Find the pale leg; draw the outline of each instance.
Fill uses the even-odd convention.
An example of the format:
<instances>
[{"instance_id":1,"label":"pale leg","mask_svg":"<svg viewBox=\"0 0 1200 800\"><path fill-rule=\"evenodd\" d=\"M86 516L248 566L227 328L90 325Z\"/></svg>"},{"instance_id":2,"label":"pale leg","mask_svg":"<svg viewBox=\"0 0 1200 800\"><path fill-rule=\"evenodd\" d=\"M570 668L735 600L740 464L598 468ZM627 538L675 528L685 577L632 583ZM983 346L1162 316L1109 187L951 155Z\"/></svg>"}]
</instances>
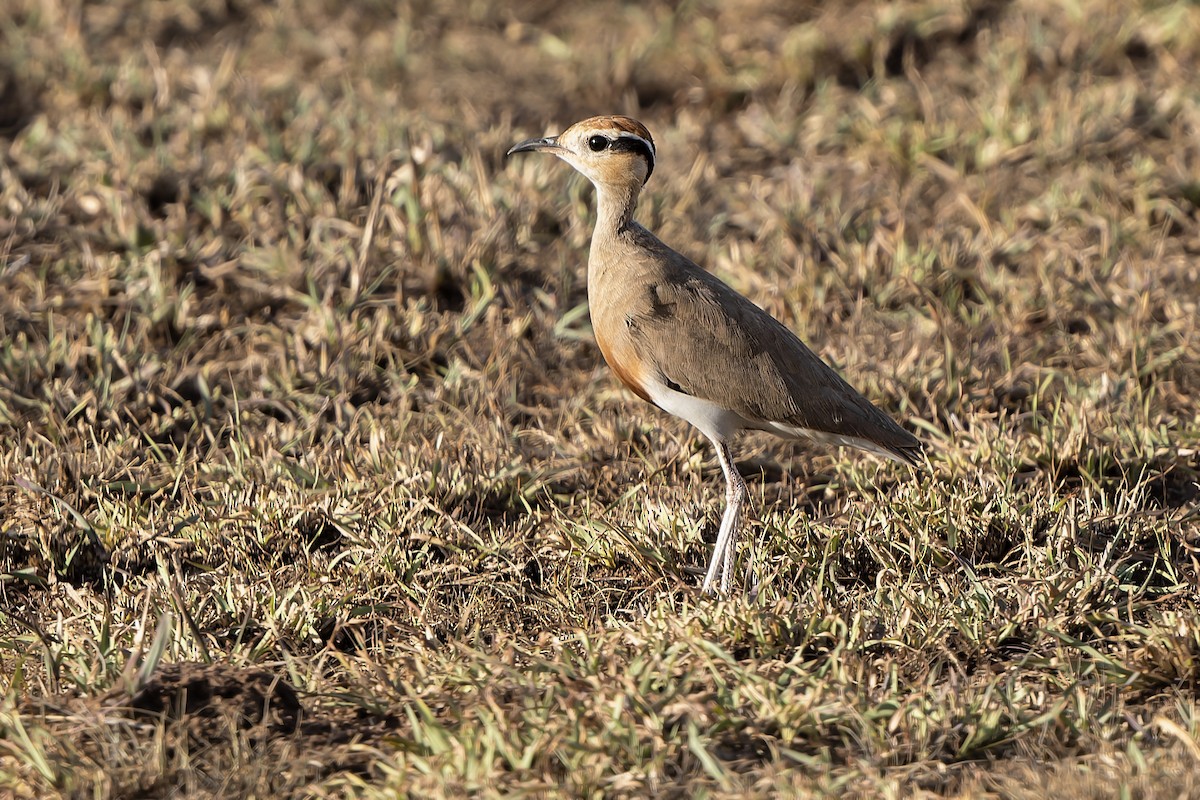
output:
<instances>
[{"instance_id":1,"label":"pale leg","mask_svg":"<svg viewBox=\"0 0 1200 800\"><path fill-rule=\"evenodd\" d=\"M747 488L736 468L727 446L724 442L713 440L726 482L726 506L713 555L702 589L705 593L711 593L717 576L721 577L721 594L728 594L731 584L742 508L748 496Z\"/></svg>"},{"instance_id":2,"label":"pale leg","mask_svg":"<svg viewBox=\"0 0 1200 800\"><path fill-rule=\"evenodd\" d=\"M714 583L720 575L724 565L724 560L723 556L734 524L735 510L729 501L731 493L727 486L727 500L713 552L702 587L703 593L712 593Z\"/></svg>"},{"instance_id":3,"label":"pale leg","mask_svg":"<svg viewBox=\"0 0 1200 800\"><path fill-rule=\"evenodd\" d=\"M724 565L722 569L721 584L721 591L722 595L728 596L731 589L737 543L740 535L740 504L739 512L733 523L730 539L726 546L724 553Z\"/></svg>"},{"instance_id":4,"label":"pale leg","mask_svg":"<svg viewBox=\"0 0 1200 800\"><path fill-rule=\"evenodd\" d=\"M731 511L732 518L729 535L724 551L724 567L722 573L721 588L722 594L728 595L731 588L738 540L740 531L742 509L748 496L748 489L735 464L727 446L723 445L718 448L718 456L729 487L727 503Z\"/></svg>"}]
</instances>

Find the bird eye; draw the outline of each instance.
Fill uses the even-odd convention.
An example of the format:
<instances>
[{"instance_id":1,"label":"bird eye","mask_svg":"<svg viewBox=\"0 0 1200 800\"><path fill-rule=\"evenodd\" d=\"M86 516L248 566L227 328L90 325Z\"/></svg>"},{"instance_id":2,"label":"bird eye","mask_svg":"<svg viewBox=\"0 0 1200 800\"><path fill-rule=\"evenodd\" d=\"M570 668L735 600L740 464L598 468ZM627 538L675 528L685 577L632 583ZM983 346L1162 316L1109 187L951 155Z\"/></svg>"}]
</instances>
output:
<instances>
[{"instance_id":1,"label":"bird eye","mask_svg":"<svg viewBox=\"0 0 1200 800\"><path fill-rule=\"evenodd\" d=\"M606 137L599 135L594 135L588 139L588 145L591 150L595 152L599 152L607 147L609 143Z\"/></svg>"}]
</instances>

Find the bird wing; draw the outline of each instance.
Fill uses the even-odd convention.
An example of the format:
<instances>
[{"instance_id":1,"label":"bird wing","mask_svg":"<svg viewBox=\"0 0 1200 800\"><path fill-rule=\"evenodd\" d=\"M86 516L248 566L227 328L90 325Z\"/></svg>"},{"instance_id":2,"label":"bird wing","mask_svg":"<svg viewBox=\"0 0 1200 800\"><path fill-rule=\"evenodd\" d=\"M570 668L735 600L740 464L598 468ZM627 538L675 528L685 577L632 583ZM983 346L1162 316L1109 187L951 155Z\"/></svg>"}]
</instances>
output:
<instances>
[{"instance_id":1,"label":"bird wing","mask_svg":"<svg viewBox=\"0 0 1200 800\"><path fill-rule=\"evenodd\" d=\"M723 282L641 229L637 232L654 240L640 243L643 247L657 245L659 273L646 283L647 296L626 316L626 328L637 353L670 384L687 394L725 406L750 421L785 425L872 442L913 464L921 443L865 398L813 352L792 331Z\"/></svg>"}]
</instances>

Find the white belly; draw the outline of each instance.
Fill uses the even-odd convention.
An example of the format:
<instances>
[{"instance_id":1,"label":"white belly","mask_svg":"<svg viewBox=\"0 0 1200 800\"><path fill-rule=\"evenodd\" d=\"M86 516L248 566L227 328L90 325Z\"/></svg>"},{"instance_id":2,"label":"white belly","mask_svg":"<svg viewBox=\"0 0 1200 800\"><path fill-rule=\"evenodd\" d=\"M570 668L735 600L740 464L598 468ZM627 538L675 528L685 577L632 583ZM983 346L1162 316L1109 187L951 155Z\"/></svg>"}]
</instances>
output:
<instances>
[{"instance_id":1,"label":"white belly","mask_svg":"<svg viewBox=\"0 0 1200 800\"><path fill-rule=\"evenodd\" d=\"M674 390L655 377L645 382L644 387L653 402L662 409L689 422L708 437L716 441L726 441L739 430L756 426L740 415L716 403Z\"/></svg>"},{"instance_id":2,"label":"white belly","mask_svg":"<svg viewBox=\"0 0 1200 800\"><path fill-rule=\"evenodd\" d=\"M781 422L747 418L715 402L699 398L670 388L655 376L644 382L644 388L654 403L662 409L689 422L713 441L728 441L738 430L749 429L765 431L786 439L800 439L828 445L854 447L891 460L902 461L899 457L871 441L858 437L810 429Z\"/></svg>"}]
</instances>

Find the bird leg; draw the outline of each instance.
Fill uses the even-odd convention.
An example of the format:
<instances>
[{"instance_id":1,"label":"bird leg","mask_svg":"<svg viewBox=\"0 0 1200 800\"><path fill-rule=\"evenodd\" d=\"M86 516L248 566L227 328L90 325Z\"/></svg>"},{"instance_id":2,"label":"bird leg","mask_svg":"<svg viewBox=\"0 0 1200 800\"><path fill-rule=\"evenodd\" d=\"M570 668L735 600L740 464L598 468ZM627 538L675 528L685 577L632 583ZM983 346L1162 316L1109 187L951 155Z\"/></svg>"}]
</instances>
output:
<instances>
[{"instance_id":1,"label":"bird leg","mask_svg":"<svg viewBox=\"0 0 1200 800\"><path fill-rule=\"evenodd\" d=\"M705 593L711 593L718 574L721 579L721 594L728 594L731 586L742 508L748 496L748 491L744 481L735 466L727 445L722 441L713 440L726 482L726 505L713 554L702 588Z\"/></svg>"},{"instance_id":2,"label":"bird leg","mask_svg":"<svg viewBox=\"0 0 1200 800\"><path fill-rule=\"evenodd\" d=\"M707 594L714 593L713 585L718 577L724 565L723 555L730 536L736 511L730 502L731 494L727 487L727 500L712 556L710 560L705 579L702 585L702 591Z\"/></svg>"},{"instance_id":3,"label":"bird leg","mask_svg":"<svg viewBox=\"0 0 1200 800\"><path fill-rule=\"evenodd\" d=\"M736 549L740 531L740 519L741 505L740 498L736 505L727 500L727 504L735 507L729 538L724 551L724 563L721 573L721 594L728 596L732 587L732 577L734 573ZM744 487L742 491L743 498L745 492Z\"/></svg>"}]
</instances>

